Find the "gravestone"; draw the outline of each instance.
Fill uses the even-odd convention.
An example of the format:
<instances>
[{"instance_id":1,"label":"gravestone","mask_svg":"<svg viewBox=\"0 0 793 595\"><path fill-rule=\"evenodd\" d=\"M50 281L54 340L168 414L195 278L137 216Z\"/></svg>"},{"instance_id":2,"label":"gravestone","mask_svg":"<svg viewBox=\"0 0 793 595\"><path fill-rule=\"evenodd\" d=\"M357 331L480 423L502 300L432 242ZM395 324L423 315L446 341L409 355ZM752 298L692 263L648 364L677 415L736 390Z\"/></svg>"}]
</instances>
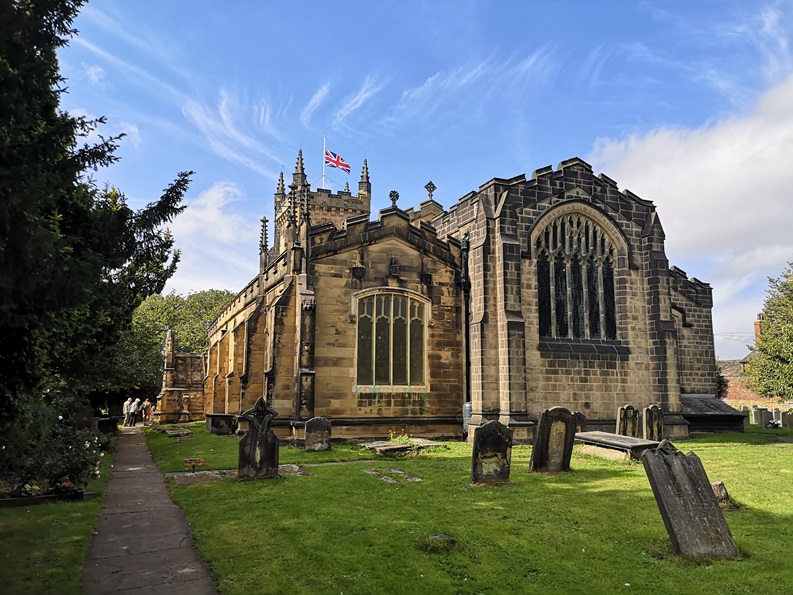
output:
<instances>
[{"instance_id":1,"label":"gravestone","mask_svg":"<svg viewBox=\"0 0 793 595\"><path fill-rule=\"evenodd\" d=\"M261 396L252 408L241 414L240 418L247 420L249 424L249 429L239 443L238 479L246 479L250 478L267 479L279 477L278 473L279 455L279 442L271 428L271 422L277 414Z\"/></svg>"},{"instance_id":2,"label":"gravestone","mask_svg":"<svg viewBox=\"0 0 793 595\"><path fill-rule=\"evenodd\" d=\"M619 408L617 414L617 419L616 434L621 435L639 438L639 411L635 409L632 405L627 405Z\"/></svg>"},{"instance_id":3,"label":"gravestone","mask_svg":"<svg viewBox=\"0 0 793 595\"><path fill-rule=\"evenodd\" d=\"M331 420L324 417L314 417L306 422L305 427L305 450L310 451L326 451L331 450Z\"/></svg>"},{"instance_id":4,"label":"gravestone","mask_svg":"<svg viewBox=\"0 0 793 595\"><path fill-rule=\"evenodd\" d=\"M761 407L760 411L760 423L761 427L772 427L773 417L773 413Z\"/></svg>"},{"instance_id":5,"label":"gravestone","mask_svg":"<svg viewBox=\"0 0 793 595\"><path fill-rule=\"evenodd\" d=\"M543 412L534 440L529 470L533 472L549 472L553 473L565 471L569 471L574 439L576 431L574 415L568 410L562 407L554 407Z\"/></svg>"},{"instance_id":6,"label":"gravestone","mask_svg":"<svg viewBox=\"0 0 793 595\"><path fill-rule=\"evenodd\" d=\"M744 405L745 406L742 406L740 410L741 412L744 416L743 421L743 425L745 426L749 424L750 418L750 411L748 407Z\"/></svg>"},{"instance_id":7,"label":"gravestone","mask_svg":"<svg viewBox=\"0 0 793 595\"><path fill-rule=\"evenodd\" d=\"M774 408L773 411L773 420L780 423L781 426L781 410L778 408Z\"/></svg>"},{"instance_id":8,"label":"gravestone","mask_svg":"<svg viewBox=\"0 0 793 595\"><path fill-rule=\"evenodd\" d=\"M575 426L575 432L587 432L587 423L586 416L582 413L577 411L573 413L574 424Z\"/></svg>"},{"instance_id":9,"label":"gravestone","mask_svg":"<svg viewBox=\"0 0 793 595\"><path fill-rule=\"evenodd\" d=\"M495 420L491 420L476 428L474 432L471 471L471 483L505 483L509 481L513 430Z\"/></svg>"},{"instance_id":10,"label":"gravestone","mask_svg":"<svg viewBox=\"0 0 793 595\"><path fill-rule=\"evenodd\" d=\"M720 557L736 558L739 553L701 461L692 451L685 455L665 440L655 449L647 449L642 456L643 464L659 509L674 549L679 554L689 556Z\"/></svg>"},{"instance_id":11,"label":"gravestone","mask_svg":"<svg viewBox=\"0 0 793 595\"><path fill-rule=\"evenodd\" d=\"M643 409L643 438L646 440L661 441L664 437L664 413L662 408L655 404Z\"/></svg>"},{"instance_id":12,"label":"gravestone","mask_svg":"<svg viewBox=\"0 0 793 595\"><path fill-rule=\"evenodd\" d=\"M759 410L757 406L758 405L754 405L751 410L750 415L750 423L753 425L761 425Z\"/></svg>"},{"instance_id":13,"label":"gravestone","mask_svg":"<svg viewBox=\"0 0 793 595\"><path fill-rule=\"evenodd\" d=\"M783 411L781 414L781 424L783 428L789 428L793 427L793 410L788 411Z\"/></svg>"}]
</instances>

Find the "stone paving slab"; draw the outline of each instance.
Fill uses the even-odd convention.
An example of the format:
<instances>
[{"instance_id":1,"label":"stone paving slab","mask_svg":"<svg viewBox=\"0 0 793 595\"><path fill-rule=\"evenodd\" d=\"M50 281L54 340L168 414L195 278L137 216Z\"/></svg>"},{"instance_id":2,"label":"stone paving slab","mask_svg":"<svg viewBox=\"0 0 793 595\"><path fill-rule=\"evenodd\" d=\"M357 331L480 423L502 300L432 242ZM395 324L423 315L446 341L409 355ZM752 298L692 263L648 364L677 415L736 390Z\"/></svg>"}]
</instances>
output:
<instances>
[{"instance_id":1,"label":"stone paving slab","mask_svg":"<svg viewBox=\"0 0 793 595\"><path fill-rule=\"evenodd\" d=\"M89 595L119 593L213 594L217 593L217 587L207 564L200 558L193 545L192 536L182 510L171 501L163 475L157 471L140 428L121 428L114 466L114 471L109 480L101 514L91 541L82 574L83 592Z\"/></svg>"}]
</instances>

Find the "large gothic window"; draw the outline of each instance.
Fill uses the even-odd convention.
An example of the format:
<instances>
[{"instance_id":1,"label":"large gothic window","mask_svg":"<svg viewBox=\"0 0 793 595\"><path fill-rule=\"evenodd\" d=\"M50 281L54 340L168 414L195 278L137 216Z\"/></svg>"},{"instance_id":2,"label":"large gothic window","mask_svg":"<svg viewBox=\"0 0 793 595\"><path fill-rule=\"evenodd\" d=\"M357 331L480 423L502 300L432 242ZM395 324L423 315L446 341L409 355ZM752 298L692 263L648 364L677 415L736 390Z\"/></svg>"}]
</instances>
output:
<instances>
[{"instance_id":1,"label":"large gothic window","mask_svg":"<svg viewBox=\"0 0 793 595\"><path fill-rule=\"evenodd\" d=\"M593 339L617 339L614 265L615 249L608 237L596 223L582 214L565 214L550 222L538 236L536 242L538 286L539 328L541 337Z\"/></svg>"},{"instance_id":2,"label":"large gothic window","mask_svg":"<svg viewBox=\"0 0 793 595\"><path fill-rule=\"evenodd\" d=\"M425 357L426 347L425 326L426 302L409 295L385 290L358 298L357 303L357 385L362 386L425 386Z\"/></svg>"}]
</instances>

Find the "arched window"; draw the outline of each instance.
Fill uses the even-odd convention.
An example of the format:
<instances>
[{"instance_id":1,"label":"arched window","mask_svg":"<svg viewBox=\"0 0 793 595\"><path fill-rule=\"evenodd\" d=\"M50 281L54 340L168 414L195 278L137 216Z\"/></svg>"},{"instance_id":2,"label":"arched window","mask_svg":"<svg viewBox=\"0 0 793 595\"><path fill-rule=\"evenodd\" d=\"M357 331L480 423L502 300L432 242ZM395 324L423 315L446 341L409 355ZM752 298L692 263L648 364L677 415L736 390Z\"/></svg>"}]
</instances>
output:
<instances>
[{"instance_id":1,"label":"arched window","mask_svg":"<svg viewBox=\"0 0 793 595\"><path fill-rule=\"evenodd\" d=\"M377 292L362 296L357 299L357 385L362 386L425 386L426 321L427 302L413 295L382 290Z\"/></svg>"},{"instance_id":2,"label":"arched window","mask_svg":"<svg viewBox=\"0 0 793 595\"><path fill-rule=\"evenodd\" d=\"M613 340L617 338L614 265L615 249L609 238L595 222L580 213L561 215L549 223L537 236L536 244L538 287L539 328L541 337L593 339L608 339Z\"/></svg>"}]
</instances>

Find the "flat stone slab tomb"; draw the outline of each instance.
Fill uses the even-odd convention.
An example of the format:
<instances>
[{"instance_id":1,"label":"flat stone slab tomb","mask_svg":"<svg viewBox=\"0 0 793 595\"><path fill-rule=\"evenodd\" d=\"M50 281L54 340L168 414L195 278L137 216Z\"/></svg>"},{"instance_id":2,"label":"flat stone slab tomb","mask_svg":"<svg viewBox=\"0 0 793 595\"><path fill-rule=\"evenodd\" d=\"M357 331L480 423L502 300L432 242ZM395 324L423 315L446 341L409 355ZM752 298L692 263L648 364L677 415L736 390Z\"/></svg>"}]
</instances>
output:
<instances>
[{"instance_id":1,"label":"flat stone slab tomb","mask_svg":"<svg viewBox=\"0 0 793 595\"><path fill-rule=\"evenodd\" d=\"M575 433L575 440L582 443L581 453L613 460L626 461L631 459L640 460L643 452L648 449L657 448L660 443L656 441L642 439L629 436L613 434L600 431L589 431Z\"/></svg>"}]
</instances>

